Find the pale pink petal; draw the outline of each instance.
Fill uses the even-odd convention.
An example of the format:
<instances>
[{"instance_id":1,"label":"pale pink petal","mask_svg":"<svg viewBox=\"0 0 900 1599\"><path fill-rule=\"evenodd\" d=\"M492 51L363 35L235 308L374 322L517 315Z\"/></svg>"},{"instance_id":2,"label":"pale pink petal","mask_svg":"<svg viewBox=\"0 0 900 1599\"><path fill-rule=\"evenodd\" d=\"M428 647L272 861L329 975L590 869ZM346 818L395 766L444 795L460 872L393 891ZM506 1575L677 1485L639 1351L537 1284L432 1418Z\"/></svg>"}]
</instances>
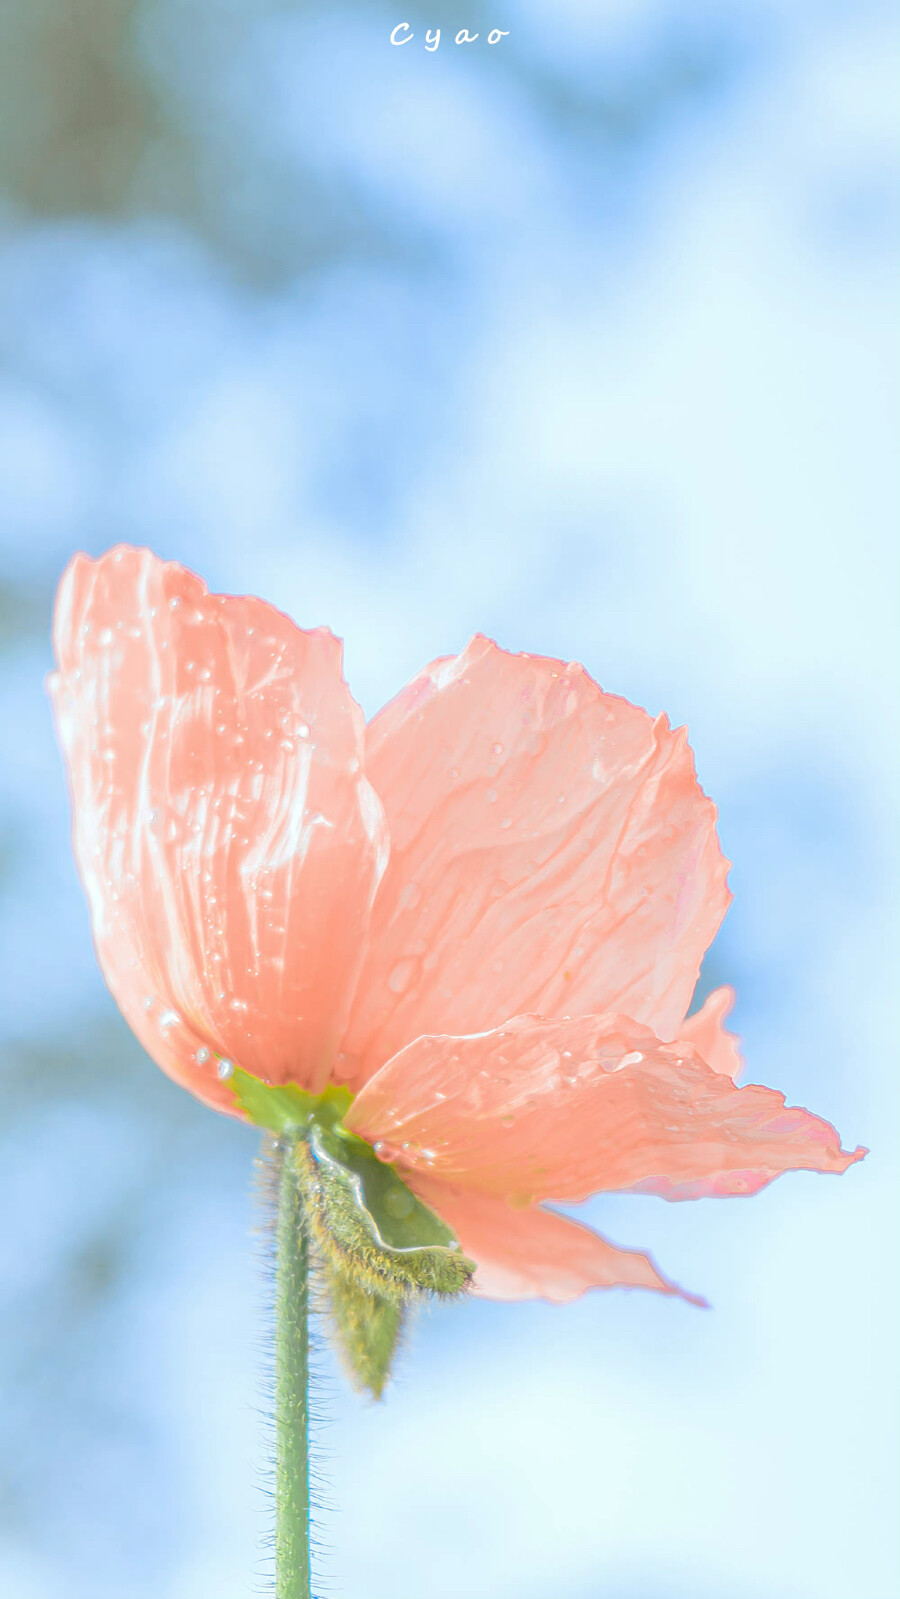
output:
<instances>
[{"instance_id":1,"label":"pale pink petal","mask_svg":"<svg viewBox=\"0 0 900 1599\"><path fill-rule=\"evenodd\" d=\"M49 684L69 771L76 857L90 904L98 960L120 1009L159 1065L211 1103L231 1109L231 1095L216 1078L217 1054L270 1081L323 1086L345 1023L385 845L380 805L362 774L363 720L341 677L341 644L325 630L305 632L260 599L211 595L197 576L146 551L121 546L95 562L76 555L60 585L53 631L59 668Z\"/></svg>"},{"instance_id":2,"label":"pale pink petal","mask_svg":"<svg viewBox=\"0 0 900 1599\"><path fill-rule=\"evenodd\" d=\"M520 1011L563 1016L618 1009L671 1038L684 1017L703 957L729 902L713 807L699 788L685 734L618 697L603 693L581 667L546 658L509 654L477 636L459 658L433 664L374 719L367 736L367 770L386 807L392 854L375 903L369 946L339 1071L355 1087L405 1044L423 1033L465 1033L495 1026Z\"/></svg>"},{"instance_id":3,"label":"pale pink petal","mask_svg":"<svg viewBox=\"0 0 900 1599\"><path fill-rule=\"evenodd\" d=\"M471 1036L422 1037L399 1053L365 1085L348 1112L346 1124L406 1169L522 1203L545 1199L579 1201L598 1191L636 1188L674 1198L751 1193L790 1168L840 1172L865 1152L844 1153L833 1127L802 1109L786 1108L782 1094L756 1085L740 1088L705 1064L688 1046L665 1044L625 1016L598 1016L556 1022L534 1017L517 1017L498 1030Z\"/></svg>"},{"instance_id":4,"label":"pale pink petal","mask_svg":"<svg viewBox=\"0 0 900 1599\"><path fill-rule=\"evenodd\" d=\"M678 1029L678 1040L690 1044L707 1064L715 1071L735 1080L744 1066L738 1038L724 1027L724 1021L735 1004L735 990L728 985L711 992L701 1009L683 1022Z\"/></svg>"},{"instance_id":5,"label":"pale pink petal","mask_svg":"<svg viewBox=\"0 0 900 1599\"><path fill-rule=\"evenodd\" d=\"M661 1274L648 1254L615 1246L600 1235L574 1221L538 1206L517 1210L491 1196L457 1189L417 1175L412 1183L420 1197L454 1229L464 1253L478 1265L472 1287L479 1295L499 1300L541 1298L556 1303L567 1303L592 1288L635 1287L676 1294L702 1306L704 1300L686 1294Z\"/></svg>"}]
</instances>

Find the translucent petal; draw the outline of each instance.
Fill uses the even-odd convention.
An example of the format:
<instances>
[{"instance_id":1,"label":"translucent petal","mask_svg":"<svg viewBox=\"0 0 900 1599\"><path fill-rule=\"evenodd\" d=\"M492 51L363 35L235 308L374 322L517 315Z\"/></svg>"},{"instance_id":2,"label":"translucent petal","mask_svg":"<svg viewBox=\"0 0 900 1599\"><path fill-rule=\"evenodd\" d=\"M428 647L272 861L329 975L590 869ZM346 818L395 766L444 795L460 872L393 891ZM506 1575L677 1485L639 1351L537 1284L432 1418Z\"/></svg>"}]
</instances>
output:
<instances>
[{"instance_id":1,"label":"translucent petal","mask_svg":"<svg viewBox=\"0 0 900 1599\"><path fill-rule=\"evenodd\" d=\"M540 657L510 655L477 636L459 658L433 664L376 717L367 732L367 770L386 808L392 855L375 903L368 953L338 1071L356 1086L393 1054L422 1033L466 1033L495 1026L519 1011L561 1016L619 1010L649 1024L659 1036L672 1037L685 1014L703 957L730 900L715 829L716 810L699 788L684 732L599 688L580 667Z\"/></svg>"},{"instance_id":2,"label":"translucent petal","mask_svg":"<svg viewBox=\"0 0 900 1599\"><path fill-rule=\"evenodd\" d=\"M412 1184L423 1198L454 1229L465 1253L477 1262L472 1291L497 1300L540 1298L556 1303L570 1302L591 1288L638 1287L681 1296L701 1306L705 1301L684 1293L659 1271L648 1254L618 1247L583 1225L538 1206L517 1210L495 1197L454 1188L417 1174Z\"/></svg>"},{"instance_id":3,"label":"translucent petal","mask_svg":"<svg viewBox=\"0 0 900 1599\"><path fill-rule=\"evenodd\" d=\"M600 1190L635 1189L676 1198L751 1193L790 1168L841 1172L865 1151L843 1152L834 1128L803 1109L786 1107L782 1094L756 1085L740 1088L705 1064L687 1045L667 1045L625 1016L598 1016L559 1022L520 1016L496 1030L473 1036L422 1037L399 1053L365 1085L346 1115L346 1124L407 1169L523 1204L544 1199L579 1201Z\"/></svg>"},{"instance_id":4,"label":"translucent petal","mask_svg":"<svg viewBox=\"0 0 900 1599\"><path fill-rule=\"evenodd\" d=\"M216 1077L218 1055L271 1082L295 1081L316 1091L327 1077L346 1018L385 847L381 809L362 773L362 717L341 676L341 644L324 629L306 633L273 608L254 598L210 595L199 577L146 551L120 546L97 561L76 555L61 582L53 629L59 669L49 684L69 771L75 853L90 905L97 957L114 997L142 1043L165 1070L219 1108L235 1108Z\"/></svg>"},{"instance_id":5,"label":"translucent petal","mask_svg":"<svg viewBox=\"0 0 900 1599\"><path fill-rule=\"evenodd\" d=\"M710 993L701 1009L682 1023L678 1029L678 1039L691 1045L712 1070L736 1079L744 1066L738 1038L724 1027L724 1021L735 1003L735 990L729 986L723 986Z\"/></svg>"}]
</instances>

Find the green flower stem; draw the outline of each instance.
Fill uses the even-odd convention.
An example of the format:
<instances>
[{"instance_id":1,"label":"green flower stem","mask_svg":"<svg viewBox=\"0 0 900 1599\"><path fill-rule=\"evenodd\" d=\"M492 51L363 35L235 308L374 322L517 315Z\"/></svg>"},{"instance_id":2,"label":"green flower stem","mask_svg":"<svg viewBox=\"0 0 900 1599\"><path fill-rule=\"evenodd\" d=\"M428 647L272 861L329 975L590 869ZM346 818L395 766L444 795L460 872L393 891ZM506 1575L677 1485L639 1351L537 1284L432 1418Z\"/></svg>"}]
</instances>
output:
<instances>
[{"instance_id":1,"label":"green flower stem","mask_svg":"<svg viewBox=\"0 0 900 1599\"><path fill-rule=\"evenodd\" d=\"M309 1306L309 1254L293 1144L284 1138L276 1151L277 1175L275 1337L276 1511L276 1599L311 1599L309 1537L309 1430L308 1407L309 1360L308 1316Z\"/></svg>"}]
</instances>

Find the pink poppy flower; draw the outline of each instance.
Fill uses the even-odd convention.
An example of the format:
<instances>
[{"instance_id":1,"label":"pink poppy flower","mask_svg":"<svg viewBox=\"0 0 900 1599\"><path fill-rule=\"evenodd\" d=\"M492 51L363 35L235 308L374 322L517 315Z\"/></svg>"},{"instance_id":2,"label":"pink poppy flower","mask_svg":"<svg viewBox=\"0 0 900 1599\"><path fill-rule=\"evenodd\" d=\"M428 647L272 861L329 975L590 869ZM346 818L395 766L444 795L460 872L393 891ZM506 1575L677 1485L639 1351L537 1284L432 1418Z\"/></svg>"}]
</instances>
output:
<instances>
[{"instance_id":1,"label":"pink poppy flower","mask_svg":"<svg viewBox=\"0 0 900 1599\"><path fill-rule=\"evenodd\" d=\"M735 1087L739 1048L724 1024L734 994L723 987L687 1016L702 959L730 902L714 807L698 785L685 732L600 689L579 665L506 652L484 637L428 667L367 725L342 677L341 645L325 628L306 632L259 598L212 595L194 573L123 545L95 561L76 555L60 584L53 631L59 668L49 682L72 791L75 855L89 902L97 957L114 999L146 1050L171 1077L219 1111L240 1115L228 1078L231 1062L270 1085L294 1083L316 1094L338 1081L355 1094L345 1119L452 1229L477 1267L475 1287L492 1297L567 1300L594 1286L628 1285L677 1292L645 1253L621 1248L544 1204L578 1201L603 1190L654 1193L669 1199L752 1193L789 1168L839 1173L866 1151L843 1152L833 1127L764 1086Z\"/></svg>"}]
</instances>

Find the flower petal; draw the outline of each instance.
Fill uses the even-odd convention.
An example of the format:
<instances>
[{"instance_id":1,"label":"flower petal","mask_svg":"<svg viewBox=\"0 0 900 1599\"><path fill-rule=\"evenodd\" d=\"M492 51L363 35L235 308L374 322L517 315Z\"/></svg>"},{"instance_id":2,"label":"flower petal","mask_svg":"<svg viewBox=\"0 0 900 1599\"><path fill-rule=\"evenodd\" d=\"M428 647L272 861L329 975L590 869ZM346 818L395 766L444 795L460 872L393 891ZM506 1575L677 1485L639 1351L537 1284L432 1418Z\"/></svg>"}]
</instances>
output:
<instances>
[{"instance_id":1,"label":"flower petal","mask_svg":"<svg viewBox=\"0 0 900 1599\"><path fill-rule=\"evenodd\" d=\"M315 1090L324 1085L347 1014L375 888L384 857L383 819L377 799L362 774L362 717L341 677L341 644L325 630L304 632L273 608L254 598L211 595L197 576L146 551L122 546L95 561L76 555L60 585L53 629L59 669L49 684L70 776L76 857L90 904L98 958L114 997L143 1044L162 1067L208 1101L232 1109L230 1092L216 1080L216 1053L270 1082L294 1081Z\"/></svg>"},{"instance_id":2,"label":"flower petal","mask_svg":"<svg viewBox=\"0 0 900 1599\"><path fill-rule=\"evenodd\" d=\"M356 1087L406 1043L423 1033L464 1033L495 1026L519 1011L562 1016L616 1010L646 1022L660 1036L673 1037L686 1012L702 959L729 902L713 807L697 783L685 732L598 688L582 667L544 658L509 654L478 636L458 658L433 664L376 717L367 732L367 770L385 805L391 836L391 858L374 907L369 948L339 1071Z\"/></svg>"},{"instance_id":3,"label":"flower petal","mask_svg":"<svg viewBox=\"0 0 900 1599\"><path fill-rule=\"evenodd\" d=\"M423 1037L400 1052L366 1084L348 1111L345 1122L405 1169L523 1203L546 1199L579 1201L600 1190L635 1189L676 1198L751 1193L788 1168L840 1172L864 1152L844 1153L833 1127L804 1110L786 1108L782 1094L756 1085L738 1089L727 1077L710 1069L688 1046L665 1044L625 1016L598 1016L558 1022L535 1017L516 1017L502 1028L478 1035Z\"/></svg>"},{"instance_id":4,"label":"flower petal","mask_svg":"<svg viewBox=\"0 0 900 1599\"><path fill-rule=\"evenodd\" d=\"M715 1071L736 1080L744 1065L738 1038L724 1027L724 1019L732 1010L735 1000L735 990L729 986L723 986L710 993L701 1009L684 1021L678 1029L678 1039L691 1045L705 1062Z\"/></svg>"},{"instance_id":5,"label":"flower petal","mask_svg":"<svg viewBox=\"0 0 900 1599\"><path fill-rule=\"evenodd\" d=\"M685 1293L661 1274L648 1254L618 1247L583 1225L536 1205L520 1211L493 1197L460 1189L417 1175L412 1184L421 1198L454 1229L464 1253L477 1262L472 1291L497 1300L540 1298L556 1303L567 1303L594 1287L640 1287L678 1295L702 1306L705 1301Z\"/></svg>"}]
</instances>

